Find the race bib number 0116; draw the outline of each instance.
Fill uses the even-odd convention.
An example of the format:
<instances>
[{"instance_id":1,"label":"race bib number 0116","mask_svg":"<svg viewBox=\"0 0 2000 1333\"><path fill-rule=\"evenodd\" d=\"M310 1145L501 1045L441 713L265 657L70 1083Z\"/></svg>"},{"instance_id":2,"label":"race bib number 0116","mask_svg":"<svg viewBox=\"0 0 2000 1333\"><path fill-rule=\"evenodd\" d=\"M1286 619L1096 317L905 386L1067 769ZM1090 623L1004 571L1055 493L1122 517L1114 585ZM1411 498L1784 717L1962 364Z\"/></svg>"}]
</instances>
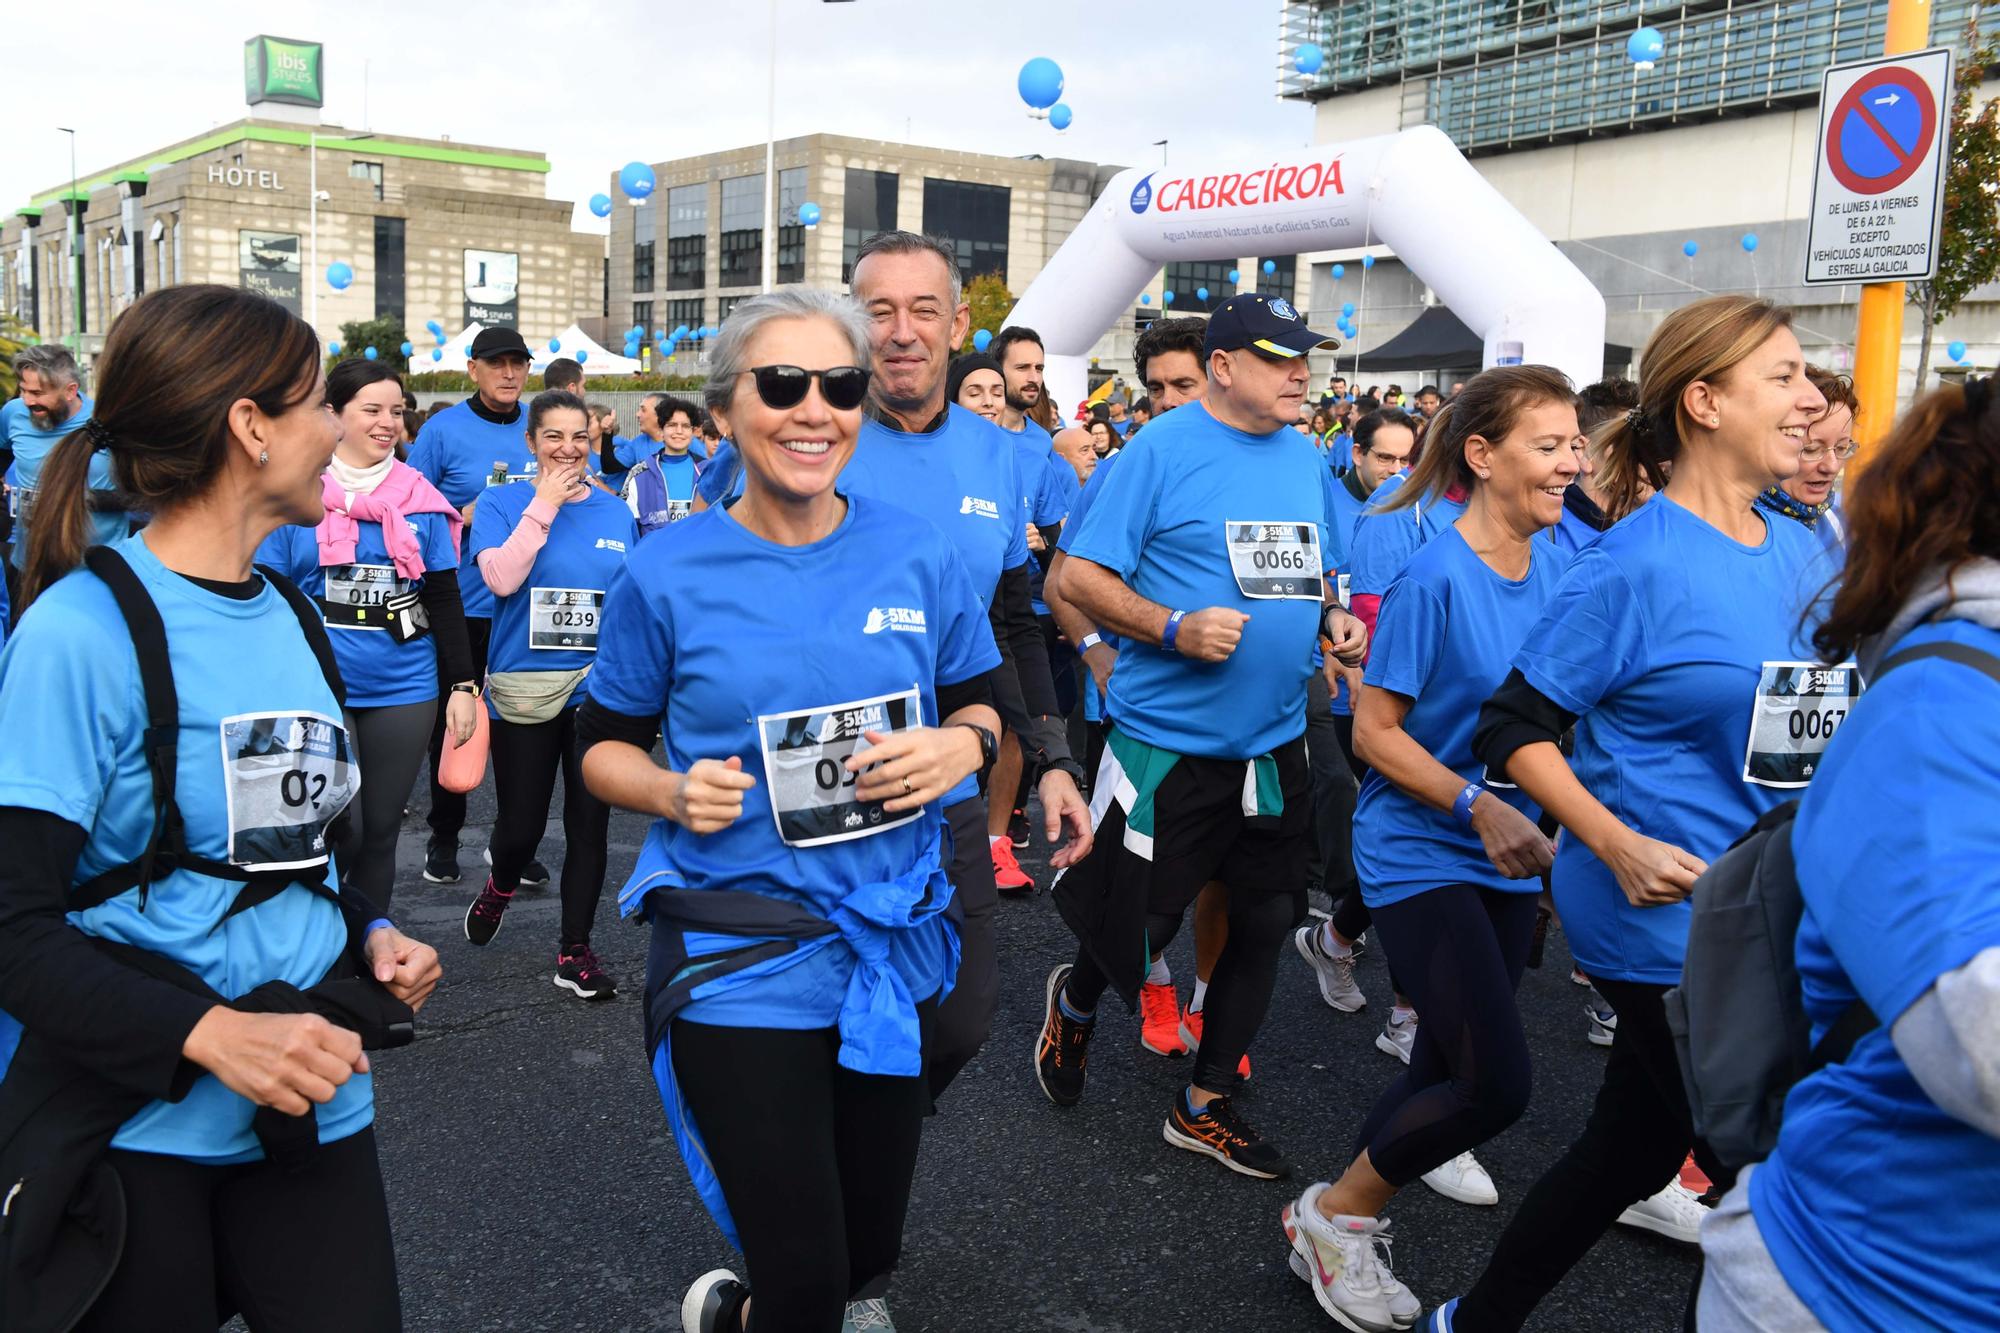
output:
<instances>
[{"instance_id":1,"label":"race bib number 0116","mask_svg":"<svg viewBox=\"0 0 2000 1333\"><path fill-rule=\"evenodd\" d=\"M531 589L529 647L534 650L597 651L604 593L601 589L539 588Z\"/></svg>"},{"instance_id":2,"label":"race bib number 0116","mask_svg":"<svg viewBox=\"0 0 2000 1333\"><path fill-rule=\"evenodd\" d=\"M914 686L909 691L792 712L758 716L757 723L773 815L782 839L789 845L807 847L870 836L917 818L921 810L888 813L881 802L862 800L854 794L859 774L846 769L845 760L871 748L864 738L866 732L895 733L922 725L919 696Z\"/></svg>"},{"instance_id":3,"label":"race bib number 0116","mask_svg":"<svg viewBox=\"0 0 2000 1333\"><path fill-rule=\"evenodd\" d=\"M1763 662L1753 710L1743 780L1763 786L1790 788L1805 787L1819 766L1826 747L1849 714L1861 691L1860 673L1852 662L1834 666L1802 662Z\"/></svg>"},{"instance_id":4,"label":"race bib number 0116","mask_svg":"<svg viewBox=\"0 0 2000 1333\"><path fill-rule=\"evenodd\" d=\"M386 618L379 613L392 597L408 592L411 585L409 580L399 578L392 565L349 564L325 567L324 621L329 627L381 631L386 629Z\"/></svg>"},{"instance_id":5,"label":"race bib number 0116","mask_svg":"<svg viewBox=\"0 0 2000 1333\"><path fill-rule=\"evenodd\" d=\"M228 824L228 861L251 872L303 868L325 864L329 853L327 830L358 791L360 780L345 727L335 719L314 712L241 714L222 719L220 734Z\"/></svg>"},{"instance_id":6,"label":"race bib number 0116","mask_svg":"<svg viewBox=\"0 0 2000 1333\"><path fill-rule=\"evenodd\" d=\"M1314 523L1229 521L1225 523L1226 550L1233 575L1242 594L1248 598L1324 600L1318 526Z\"/></svg>"}]
</instances>

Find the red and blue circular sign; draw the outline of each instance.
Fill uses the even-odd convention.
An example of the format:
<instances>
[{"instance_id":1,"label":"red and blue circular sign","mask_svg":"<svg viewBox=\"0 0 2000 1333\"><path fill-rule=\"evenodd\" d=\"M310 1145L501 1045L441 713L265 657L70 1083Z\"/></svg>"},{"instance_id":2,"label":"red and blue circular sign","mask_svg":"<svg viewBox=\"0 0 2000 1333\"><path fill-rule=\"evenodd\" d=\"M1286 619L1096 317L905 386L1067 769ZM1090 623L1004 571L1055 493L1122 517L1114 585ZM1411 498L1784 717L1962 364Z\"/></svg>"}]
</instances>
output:
<instances>
[{"instance_id":1,"label":"red and blue circular sign","mask_svg":"<svg viewBox=\"0 0 2000 1333\"><path fill-rule=\"evenodd\" d=\"M1907 68L1892 66L1873 70L1855 83L1839 100L1829 120L1825 153L1829 170L1843 187L1858 194L1881 194L1900 186L1910 178L1926 158L1937 129L1937 103L1925 80Z\"/></svg>"}]
</instances>

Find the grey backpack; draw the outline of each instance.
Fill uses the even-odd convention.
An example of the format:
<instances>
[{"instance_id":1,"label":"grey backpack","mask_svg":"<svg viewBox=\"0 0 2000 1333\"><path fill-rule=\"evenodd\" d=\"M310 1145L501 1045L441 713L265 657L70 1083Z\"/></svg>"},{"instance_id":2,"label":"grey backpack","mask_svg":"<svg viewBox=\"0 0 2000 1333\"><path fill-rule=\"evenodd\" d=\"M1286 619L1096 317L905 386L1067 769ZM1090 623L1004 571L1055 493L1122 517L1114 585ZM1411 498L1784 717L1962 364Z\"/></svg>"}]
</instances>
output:
<instances>
[{"instance_id":1,"label":"grey backpack","mask_svg":"<svg viewBox=\"0 0 2000 1333\"><path fill-rule=\"evenodd\" d=\"M1846 1059L1860 1039L1879 1025L1877 1017L1857 999L1814 1044L1795 962L1795 938L1804 907L1796 876L1791 836L1799 802L1794 799L1766 813L1696 881L1681 985L1665 995L1666 1016L1674 1037L1696 1133L1725 1165L1735 1169L1767 1158L1776 1145L1786 1097L1795 1084L1817 1069ZM1979 670L2000 683L2000 659L1960 643L1934 642L1896 652L1876 671L1875 680L1908 661L1939 657Z\"/></svg>"}]
</instances>

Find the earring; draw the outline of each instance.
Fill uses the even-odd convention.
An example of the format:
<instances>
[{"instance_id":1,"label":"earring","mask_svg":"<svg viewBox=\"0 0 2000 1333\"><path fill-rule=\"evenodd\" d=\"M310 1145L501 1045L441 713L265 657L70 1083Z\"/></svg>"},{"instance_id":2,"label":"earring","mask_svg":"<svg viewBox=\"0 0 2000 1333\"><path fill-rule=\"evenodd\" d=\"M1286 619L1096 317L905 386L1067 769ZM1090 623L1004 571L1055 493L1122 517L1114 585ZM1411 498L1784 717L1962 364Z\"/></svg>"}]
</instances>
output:
<instances>
[{"instance_id":1,"label":"earring","mask_svg":"<svg viewBox=\"0 0 2000 1333\"><path fill-rule=\"evenodd\" d=\"M1710 420L1710 424L1712 428L1719 427L1719 416L1713 416Z\"/></svg>"},{"instance_id":2,"label":"earring","mask_svg":"<svg viewBox=\"0 0 2000 1333\"><path fill-rule=\"evenodd\" d=\"M268 451L260 451L258 462L259 467L267 465L269 460Z\"/></svg>"}]
</instances>

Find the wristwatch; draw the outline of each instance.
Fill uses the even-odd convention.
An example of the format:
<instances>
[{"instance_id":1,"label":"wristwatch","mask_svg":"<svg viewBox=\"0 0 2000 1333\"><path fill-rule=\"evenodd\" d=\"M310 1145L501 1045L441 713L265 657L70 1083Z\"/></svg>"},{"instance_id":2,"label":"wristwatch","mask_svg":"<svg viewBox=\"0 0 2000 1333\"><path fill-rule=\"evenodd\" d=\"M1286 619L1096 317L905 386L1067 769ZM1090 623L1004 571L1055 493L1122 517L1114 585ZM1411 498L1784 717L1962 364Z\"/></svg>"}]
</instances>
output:
<instances>
[{"instance_id":1,"label":"wristwatch","mask_svg":"<svg viewBox=\"0 0 2000 1333\"><path fill-rule=\"evenodd\" d=\"M983 772L991 768L997 758L998 745L997 738L992 731L976 723L961 722L950 725L967 729L975 733L979 741L981 753L980 771Z\"/></svg>"}]
</instances>

